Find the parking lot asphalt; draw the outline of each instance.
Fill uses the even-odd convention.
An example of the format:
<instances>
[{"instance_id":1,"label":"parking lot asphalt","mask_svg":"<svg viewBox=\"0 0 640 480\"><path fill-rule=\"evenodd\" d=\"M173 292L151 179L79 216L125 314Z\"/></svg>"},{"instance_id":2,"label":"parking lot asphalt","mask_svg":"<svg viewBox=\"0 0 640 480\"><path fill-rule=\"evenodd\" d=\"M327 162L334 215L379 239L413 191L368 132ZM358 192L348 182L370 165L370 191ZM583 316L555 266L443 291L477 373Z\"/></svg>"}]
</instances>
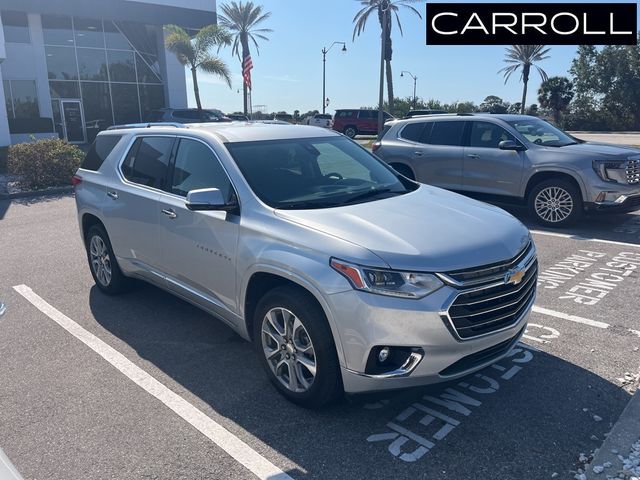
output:
<instances>
[{"instance_id":1,"label":"parking lot asphalt","mask_svg":"<svg viewBox=\"0 0 640 480\"><path fill-rule=\"evenodd\" d=\"M7 305L7 314L0 319L0 445L26 479L182 479L255 478L262 462L275 467L270 478L526 479L573 478L580 453L587 454L599 446L631 397L619 379L640 369L640 316L637 303L640 284L640 214L588 218L570 230L549 231L530 225L538 249L541 277L537 302L525 339L509 357L482 371L454 383L399 392L350 398L321 411L306 411L287 402L269 384L251 347L217 319L154 287L143 285L129 294L107 298L93 285L79 235L72 196L0 202L0 297ZM23 294L27 288L43 301L40 307ZM523 209L508 209L527 223Z\"/></svg>"}]
</instances>

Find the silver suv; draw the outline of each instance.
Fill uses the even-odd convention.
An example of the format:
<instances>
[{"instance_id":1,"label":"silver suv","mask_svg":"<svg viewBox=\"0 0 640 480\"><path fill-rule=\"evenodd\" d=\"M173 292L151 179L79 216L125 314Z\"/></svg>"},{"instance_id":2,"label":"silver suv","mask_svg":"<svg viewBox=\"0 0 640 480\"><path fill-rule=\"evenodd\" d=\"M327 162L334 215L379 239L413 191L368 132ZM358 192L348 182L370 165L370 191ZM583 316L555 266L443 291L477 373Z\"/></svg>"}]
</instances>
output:
<instances>
[{"instance_id":1,"label":"silver suv","mask_svg":"<svg viewBox=\"0 0 640 480\"><path fill-rule=\"evenodd\" d=\"M525 202L536 221L547 226L564 226L578 219L584 211L605 212L622 212L640 209L640 149L580 141L537 117L514 115L465 114L421 117L387 123L379 141L372 146L374 153L408 178L481 198Z\"/></svg>"},{"instance_id":2,"label":"silver suv","mask_svg":"<svg viewBox=\"0 0 640 480\"><path fill-rule=\"evenodd\" d=\"M271 381L288 399L306 406L319 406L342 394L407 387L453 379L477 370L506 355L523 334L536 291L537 260L527 228L503 210L441 189L411 182L345 136L319 127L238 123L123 128L101 132L75 177L78 217L91 271L98 287L107 294L120 293L131 286L131 279L143 279L217 316L247 340L252 340Z\"/></svg>"}]
</instances>

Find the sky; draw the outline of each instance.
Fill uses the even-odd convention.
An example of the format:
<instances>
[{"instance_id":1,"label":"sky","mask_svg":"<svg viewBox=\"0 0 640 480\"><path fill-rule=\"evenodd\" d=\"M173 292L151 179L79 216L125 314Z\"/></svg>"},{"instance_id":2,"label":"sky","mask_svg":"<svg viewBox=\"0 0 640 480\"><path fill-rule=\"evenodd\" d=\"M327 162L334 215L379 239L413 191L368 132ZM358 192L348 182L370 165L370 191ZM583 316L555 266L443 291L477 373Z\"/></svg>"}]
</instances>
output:
<instances>
[{"instance_id":1,"label":"sky","mask_svg":"<svg viewBox=\"0 0 640 480\"><path fill-rule=\"evenodd\" d=\"M364 32L353 39L353 18L360 6L360 0L253 0L273 14L262 26L273 29L268 42L260 41L260 52L252 51L253 105L265 105L268 112L322 110L322 49L335 41L346 41L347 52L341 53L341 45L335 45L327 55L326 68L327 96L331 101L326 111L333 114L336 109L378 105L380 53L380 29L377 17L371 17ZM505 46L426 46L425 31L425 3L419 2L413 6L423 15L422 20L405 8L400 13L404 36L400 34L395 23L392 32L394 93L396 97L413 96L413 81L407 74L400 78L400 71L407 70L417 77L417 96L427 100L433 98L446 103L469 100L479 104L487 95L496 95L510 102L520 102L522 86L516 73L505 83L502 74L497 73L503 66ZM221 80L205 73L198 74L203 106L220 109L228 113L242 110L242 82L240 61L231 55L231 48L226 48L217 55L227 63L232 74L232 90ZM550 58L539 64L550 76L567 75L577 46L551 46ZM531 75L527 104L536 103L541 80L537 73ZM187 80L190 106L196 106L189 74Z\"/></svg>"}]
</instances>

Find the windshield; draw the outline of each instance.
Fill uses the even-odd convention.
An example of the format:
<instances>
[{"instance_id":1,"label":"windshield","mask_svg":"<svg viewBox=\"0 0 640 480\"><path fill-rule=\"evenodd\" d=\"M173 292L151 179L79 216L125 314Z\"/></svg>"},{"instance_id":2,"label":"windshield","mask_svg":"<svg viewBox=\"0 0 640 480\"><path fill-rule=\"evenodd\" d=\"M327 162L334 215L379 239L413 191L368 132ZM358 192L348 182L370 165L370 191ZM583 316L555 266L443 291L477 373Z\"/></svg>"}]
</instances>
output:
<instances>
[{"instance_id":1,"label":"windshield","mask_svg":"<svg viewBox=\"0 0 640 480\"><path fill-rule=\"evenodd\" d=\"M535 144L540 145L554 147L561 147L579 143L578 140L547 122L536 118L531 118L507 122L512 126L529 141Z\"/></svg>"},{"instance_id":2,"label":"windshield","mask_svg":"<svg viewBox=\"0 0 640 480\"><path fill-rule=\"evenodd\" d=\"M265 203L274 208L295 209L327 208L375 200L406 193L416 189L417 185L401 177L378 159L348 139L340 137L322 137L316 138L230 143L226 146L255 194Z\"/></svg>"}]
</instances>

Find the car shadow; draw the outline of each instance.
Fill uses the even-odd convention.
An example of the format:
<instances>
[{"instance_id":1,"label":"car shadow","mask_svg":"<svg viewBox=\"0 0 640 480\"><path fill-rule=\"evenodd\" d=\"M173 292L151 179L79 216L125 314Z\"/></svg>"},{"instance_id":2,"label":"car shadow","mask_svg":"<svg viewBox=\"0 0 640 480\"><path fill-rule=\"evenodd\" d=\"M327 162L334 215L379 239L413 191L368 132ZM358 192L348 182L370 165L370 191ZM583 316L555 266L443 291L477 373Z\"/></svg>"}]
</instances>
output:
<instances>
[{"instance_id":1,"label":"car shadow","mask_svg":"<svg viewBox=\"0 0 640 480\"><path fill-rule=\"evenodd\" d=\"M462 389L460 382L388 393L347 398L321 410L305 410L286 401L269 383L252 345L242 339L221 321L157 288L143 284L133 292L117 297L105 296L94 286L90 293L90 308L97 323L132 348L140 357L154 365L159 371L148 370L159 380L178 392L188 390L187 399L224 424L228 419L298 467L287 472L294 478L438 478L463 479L471 478L512 479L549 478L552 472L567 472L574 467L579 452L588 452L599 446L593 436L601 440L626 405L630 396L616 385L585 369L552 355L519 347L518 355L500 362L503 370L492 367L462 380L467 385L490 377L496 381L492 392L464 391L481 404L465 404L460 408L446 402L440 405L425 400L425 396L442 398L448 388ZM437 429L419 409L418 404L427 405L459 423L443 438L435 440L433 436ZM433 445L430 450L421 449L415 438L428 438ZM590 412L596 412L605 421L594 423ZM391 424L402 427L404 434L389 428ZM507 373L515 370L517 374L505 380ZM277 455L270 461L279 463Z\"/></svg>"}]
</instances>

